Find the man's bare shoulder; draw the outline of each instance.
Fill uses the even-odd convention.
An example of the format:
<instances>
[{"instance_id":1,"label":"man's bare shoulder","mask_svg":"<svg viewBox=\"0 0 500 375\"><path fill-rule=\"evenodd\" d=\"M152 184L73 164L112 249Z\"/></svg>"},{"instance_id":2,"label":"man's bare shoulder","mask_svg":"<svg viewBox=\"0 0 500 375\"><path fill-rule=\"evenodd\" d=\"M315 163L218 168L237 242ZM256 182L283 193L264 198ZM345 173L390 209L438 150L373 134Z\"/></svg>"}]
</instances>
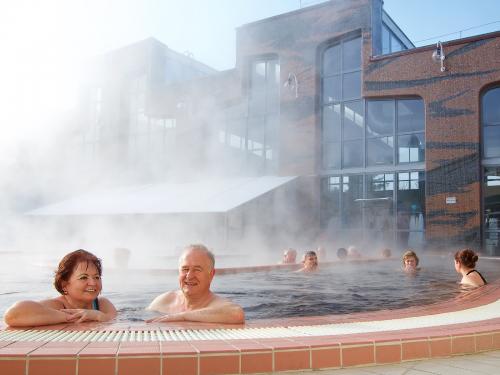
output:
<instances>
[{"instance_id":1,"label":"man's bare shoulder","mask_svg":"<svg viewBox=\"0 0 500 375\"><path fill-rule=\"evenodd\" d=\"M168 311L168 307L176 302L180 297L180 291L168 291L156 297L148 307L147 309L149 310L153 310L160 311L167 309Z\"/></svg>"},{"instance_id":2,"label":"man's bare shoulder","mask_svg":"<svg viewBox=\"0 0 500 375\"><path fill-rule=\"evenodd\" d=\"M228 299L217 295L218 294L213 293L213 298L207 307L211 307L228 306L234 305L235 306L239 306L239 305Z\"/></svg>"}]
</instances>

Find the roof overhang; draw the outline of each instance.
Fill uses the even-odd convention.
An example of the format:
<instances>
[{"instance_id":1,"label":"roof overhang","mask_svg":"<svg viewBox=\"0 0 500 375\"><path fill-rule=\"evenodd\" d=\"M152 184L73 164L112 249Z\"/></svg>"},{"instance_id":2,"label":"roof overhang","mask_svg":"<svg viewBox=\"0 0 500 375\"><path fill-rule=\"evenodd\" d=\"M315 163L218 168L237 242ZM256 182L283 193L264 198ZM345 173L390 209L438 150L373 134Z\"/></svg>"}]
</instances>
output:
<instances>
[{"instance_id":1,"label":"roof overhang","mask_svg":"<svg viewBox=\"0 0 500 375\"><path fill-rule=\"evenodd\" d=\"M211 213L225 213L289 182L297 177L262 176L260 177L246 177L226 179L217 179L183 183L166 183L117 188L91 192L57 203L45 206L26 213L26 215L35 216L90 215L118 215L151 214Z\"/></svg>"}]
</instances>

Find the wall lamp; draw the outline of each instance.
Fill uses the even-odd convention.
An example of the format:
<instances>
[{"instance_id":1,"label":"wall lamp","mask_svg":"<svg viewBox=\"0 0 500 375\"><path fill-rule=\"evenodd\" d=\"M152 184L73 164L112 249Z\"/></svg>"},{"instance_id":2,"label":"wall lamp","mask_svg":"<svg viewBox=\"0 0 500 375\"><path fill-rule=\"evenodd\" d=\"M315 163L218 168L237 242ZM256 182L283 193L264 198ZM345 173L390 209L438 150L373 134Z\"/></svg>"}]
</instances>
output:
<instances>
[{"instance_id":1,"label":"wall lamp","mask_svg":"<svg viewBox=\"0 0 500 375\"><path fill-rule=\"evenodd\" d=\"M289 73L288 77L285 81L283 85L284 87L288 87L291 90L295 90L295 98L298 98L298 81L296 75L293 73Z\"/></svg>"},{"instance_id":2,"label":"wall lamp","mask_svg":"<svg viewBox=\"0 0 500 375\"><path fill-rule=\"evenodd\" d=\"M441 72L447 71L446 70L446 68L444 64L444 61L446 57L444 51L442 44L439 40L436 45L436 49L433 51L432 56L433 61L438 62L440 62L441 68L440 67Z\"/></svg>"}]
</instances>

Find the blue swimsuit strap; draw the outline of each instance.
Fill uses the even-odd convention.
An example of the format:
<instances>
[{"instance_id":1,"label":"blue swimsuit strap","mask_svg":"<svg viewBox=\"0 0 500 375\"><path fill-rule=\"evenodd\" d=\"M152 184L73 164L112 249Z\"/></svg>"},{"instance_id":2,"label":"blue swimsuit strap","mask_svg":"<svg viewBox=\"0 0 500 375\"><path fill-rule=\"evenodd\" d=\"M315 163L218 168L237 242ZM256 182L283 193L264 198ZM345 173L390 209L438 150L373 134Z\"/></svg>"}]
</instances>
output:
<instances>
[{"instance_id":1,"label":"blue swimsuit strap","mask_svg":"<svg viewBox=\"0 0 500 375\"><path fill-rule=\"evenodd\" d=\"M92 306L94 310L99 310L99 303L98 298L94 299L92 302Z\"/></svg>"}]
</instances>

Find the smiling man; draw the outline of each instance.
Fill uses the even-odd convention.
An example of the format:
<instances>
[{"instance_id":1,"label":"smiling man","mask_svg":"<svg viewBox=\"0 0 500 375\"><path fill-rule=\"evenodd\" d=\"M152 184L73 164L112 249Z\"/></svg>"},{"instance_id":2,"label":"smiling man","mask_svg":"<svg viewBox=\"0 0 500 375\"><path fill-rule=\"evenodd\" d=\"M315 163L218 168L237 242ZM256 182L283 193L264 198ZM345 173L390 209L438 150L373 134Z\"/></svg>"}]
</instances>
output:
<instances>
[{"instance_id":1,"label":"smiling man","mask_svg":"<svg viewBox=\"0 0 500 375\"><path fill-rule=\"evenodd\" d=\"M202 244L188 245L179 259L179 282L180 290L167 292L155 298L147 309L164 313L165 315L148 320L150 322L189 321L238 324L244 322L244 313L242 308L238 305L213 293L210 289L211 282L215 274L215 262L213 254Z\"/></svg>"}]
</instances>

